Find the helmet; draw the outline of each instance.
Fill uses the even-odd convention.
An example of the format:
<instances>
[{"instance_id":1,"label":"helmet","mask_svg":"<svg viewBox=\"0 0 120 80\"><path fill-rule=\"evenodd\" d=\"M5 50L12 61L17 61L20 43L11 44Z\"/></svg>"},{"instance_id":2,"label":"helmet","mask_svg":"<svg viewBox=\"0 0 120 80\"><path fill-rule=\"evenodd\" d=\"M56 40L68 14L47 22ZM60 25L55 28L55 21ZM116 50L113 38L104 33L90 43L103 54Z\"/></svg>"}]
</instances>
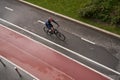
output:
<instances>
[{"instance_id":1,"label":"helmet","mask_svg":"<svg viewBox=\"0 0 120 80\"><path fill-rule=\"evenodd\" d=\"M53 20L52 17L49 17L49 20L52 21Z\"/></svg>"}]
</instances>

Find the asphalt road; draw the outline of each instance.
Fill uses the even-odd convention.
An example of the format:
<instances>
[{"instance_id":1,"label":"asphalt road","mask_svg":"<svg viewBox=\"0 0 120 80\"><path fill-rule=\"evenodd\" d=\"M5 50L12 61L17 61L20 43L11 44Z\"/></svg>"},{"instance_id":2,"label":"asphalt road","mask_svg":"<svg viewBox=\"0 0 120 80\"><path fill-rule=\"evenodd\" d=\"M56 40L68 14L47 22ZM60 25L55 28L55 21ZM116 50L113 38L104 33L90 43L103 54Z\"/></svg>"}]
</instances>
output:
<instances>
[{"instance_id":1,"label":"asphalt road","mask_svg":"<svg viewBox=\"0 0 120 80\"><path fill-rule=\"evenodd\" d=\"M108 67L113 69L117 71L119 71L120 47L120 39L113 37L96 30L89 28L85 26L69 20L55 15L47 12L30 6L22 3L16 0L0 0L0 20L1 18L0 23L8 26L13 29L17 30L22 33L24 34L26 33L12 26L5 22L6 20L7 21L14 24L19 26L24 29L28 30L32 32L49 40L62 46L77 53L77 55L74 54L70 54L72 53L68 51L60 48L61 47L56 47L56 45L54 45L45 41L41 40L38 40L38 38L34 37L32 36L34 35L30 35L28 33L25 35L29 35L32 39L33 38L61 52L72 58L85 64L108 75L111 75L111 73L105 72L102 70L104 69L88 61L81 59L78 55L82 55L95 61ZM37 21L41 20L39 21L44 21L50 16L51 16L62 26L58 29L66 36L66 40L67 41L63 42L59 40L54 36L51 37L45 34L43 30L44 24L43 24ZM3 21L4 19L5 21ZM88 41L89 39L89 43Z\"/></svg>"}]
</instances>

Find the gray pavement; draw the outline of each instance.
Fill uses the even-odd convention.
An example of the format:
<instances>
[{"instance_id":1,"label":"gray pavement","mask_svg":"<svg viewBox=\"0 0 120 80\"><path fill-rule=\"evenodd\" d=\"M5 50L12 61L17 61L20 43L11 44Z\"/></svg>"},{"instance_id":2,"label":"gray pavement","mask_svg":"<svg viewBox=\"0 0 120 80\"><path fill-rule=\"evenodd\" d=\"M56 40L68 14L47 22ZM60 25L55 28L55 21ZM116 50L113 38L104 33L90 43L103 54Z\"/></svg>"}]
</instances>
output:
<instances>
[{"instance_id":1,"label":"gray pavement","mask_svg":"<svg viewBox=\"0 0 120 80\"><path fill-rule=\"evenodd\" d=\"M1 18L10 22L32 32L36 34L52 41L69 49L87 57L91 59L117 71L120 71L120 66L119 62L120 56L120 39L101 32L102 31L94 30L96 29L86 27L86 26L72 21L59 16L57 16L51 13L49 13L43 10L38 9L33 7L19 2L20 1L14 0L0 0L0 18ZM57 47L56 46L52 44L42 40L36 37L35 36L25 32L15 27L10 25L7 23L3 21L0 21L0 24L3 24L30 37L47 45L57 50L74 59L87 65L108 75L111 75L108 71L104 72L103 69L88 61L82 59L78 56L74 54L71 54L70 52ZM45 34L42 28L45 26L41 23L38 23L38 20L44 21L50 16L51 16L58 21L58 23L62 26L58 29L65 35L67 39L66 42L62 42L57 39L57 38L53 36L51 37ZM83 40L83 38L91 41L95 43L96 44L92 44ZM9 7L13 9L14 11L7 10L5 7Z\"/></svg>"},{"instance_id":2,"label":"gray pavement","mask_svg":"<svg viewBox=\"0 0 120 80\"><path fill-rule=\"evenodd\" d=\"M13 61L12 63L10 62L4 58L0 56L0 80L33 80L34 79L35 80L36 79L31 76L31 75L28 74L16 66L16 65L14 65ZM16 68L18 70L18 72L15 69ZM13 64L12 63L13 63ZM5 66L4 66L5 65Z\"/></svg>"}]
</instances>

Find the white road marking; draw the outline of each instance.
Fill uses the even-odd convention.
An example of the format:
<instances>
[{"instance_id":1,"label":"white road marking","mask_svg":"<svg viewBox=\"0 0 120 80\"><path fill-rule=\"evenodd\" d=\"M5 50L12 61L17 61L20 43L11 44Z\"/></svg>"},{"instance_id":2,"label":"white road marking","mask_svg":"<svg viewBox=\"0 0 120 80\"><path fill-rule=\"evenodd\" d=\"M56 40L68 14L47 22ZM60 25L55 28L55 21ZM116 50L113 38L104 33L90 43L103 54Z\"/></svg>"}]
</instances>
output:
<instances>
[{"instance_id":1,"label":"white road marking","mask_svg":"<svg viewBox=\"0 0 120 80\"><path fill-rule=\"evenodd\" d=\"M80 35L73 32L72 33L72 34L80 38L81 38Z\"/></svg>"},{"instance_id":2,"label":"white road marking","mask_svg":"<svg viewBox=\"0 0 120 80\"><path fill-rule=\"evenodd\" d=\"M80 38L83 40L92 44L96 44L95 43L87 39L83 38Z\"/></svg>"},{"instance_id":3,"label":"white road marking","mask_svg":"<svg viewBox=\"0 0 120 80\"><path fill-rule=\"evenodd\" d=\"M40 20L36 21L39 22L43 24L44 24L46 23Z\"/></svg>"},{"instance_id":4,"label":"white road marking","mask_svg":"<svg viewBox=\"0 0 120 80\"><path fill-rule=\"evenodd\" d=\"M94 61L95 60L90 59L78 53L69 49L64 47L54 42L51 41L32 32L28 31L28 30L26 30L10 22L7 21L1 18L0 18L1 21L6 22L8 24L12 25L13 26L16 27L24 31L29 33L29 34L31 34L41 39L46 41L57 46L65 50L67 50L68 52L71 52L72 54L79 56L81 58L85 59L85 60L88 60L89 62L91 62L101 67L102 67L114 73L120 75L120 73L118 71L116 71L108 67L103 65L103 64L98 63L98 62ZM109 78L110 80L114 80L113 79L95 70L96 69L90 68L89 66L87 66L85 64L81 63L69 57L69 56L66 56L65 54L63 54L57 51L60 54L72 60L79 64L82 65L85 67L97 73L103 75L104 77ZM24 35L23 36L24 36L32 40L32 41L38 42L40 44L44 45L45 46L55 51L56 51L55 49L51 48L37 41L34 40ZM19 33L20 34L20 33ZM21 34L22 35L22 34Z\"/></svg>"},{"instance_id":5,"label":"white road marking","mask_svg":"<svg viewBox=\"0 0 120 80\"><path fill-rule=\"evenodd\" d=\"M75 33L71 33L74 35L82 39L83 40L92 44L96 44L95 43L89 40L82 37L79 37L81 36Z\"/></svg>"},{"instance_id":6,"label":"white road marking","mask_svg":"<svg viewBox=\"0 0 120 80\"><path fill-rule=\"evenodd\" d=\"M15 11L13 9L6 6L5 9L9 10L10 11Z\"/></svg>"},{"instance_id":7,"label":"white road marking","mask_svg":"<svg viewBox=\"0 0 120 80\"><path fill-rule=\"evenodd\" d=\"M9 60L4 57L0 55L0 58L5 60L16 67L17 68L18 68L32 77L36 80L41 80L37 78L25 70L19 66L15 64Z\"/></svg>"}]
</instances>

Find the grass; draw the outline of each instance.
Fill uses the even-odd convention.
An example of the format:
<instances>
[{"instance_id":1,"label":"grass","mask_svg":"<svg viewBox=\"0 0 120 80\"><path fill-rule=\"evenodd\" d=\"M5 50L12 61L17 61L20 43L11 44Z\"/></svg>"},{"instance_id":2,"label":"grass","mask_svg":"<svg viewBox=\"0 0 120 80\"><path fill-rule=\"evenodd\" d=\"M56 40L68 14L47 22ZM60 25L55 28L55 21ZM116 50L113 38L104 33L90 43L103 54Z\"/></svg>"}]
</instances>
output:
<instances>
[{"instance_id":1,"label":"grass","mask_svg":"<svg viewBox=\"0 0 120 80\"><path fill-rule=\"evenodd\" d=\"M37 5L48 9L61 14L65 15L70 17L84 22L95 26L106 30L120 35L120 26L119 28L112 25L105 25L104 23L98 22L94 23L96 22L89 19L86 19L82 18L79 16L79 12L80 8L82 8L85 3L91 1L89 0L24 0L30 2Z\"/></svg>"}]
</instances>

